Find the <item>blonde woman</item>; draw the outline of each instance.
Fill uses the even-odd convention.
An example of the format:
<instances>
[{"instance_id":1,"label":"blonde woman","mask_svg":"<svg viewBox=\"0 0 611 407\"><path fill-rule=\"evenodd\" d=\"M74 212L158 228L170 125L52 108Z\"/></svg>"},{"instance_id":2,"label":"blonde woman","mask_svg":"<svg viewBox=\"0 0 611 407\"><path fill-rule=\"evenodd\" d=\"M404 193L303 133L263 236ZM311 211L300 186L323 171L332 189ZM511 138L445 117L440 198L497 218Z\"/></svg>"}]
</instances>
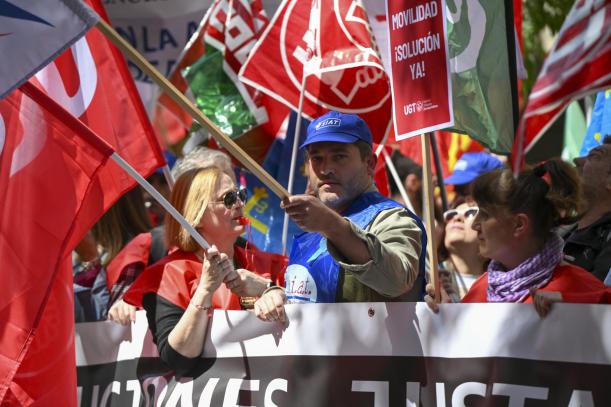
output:
<instances>
[{"instance_id":1,"label":"blonde woman","mask_svg":"<svg viewBox=\"0 0 611 407\"><path fill-rule=\"evenodd\" d=\"M281 275L287 260L282 256L257 251L254 247L240 247L235 244L236 240L244 231L246 223L242 212L246 197L246 189L237 187L231 177L216 167L189 169L177 179L170 200L172 204L212 246L205 252L178 222L168 216L165 223L168 247L172 248L170 254L144 271L125 295L124 300L132 305L142 307L146 310L150 329L162 360L181 377L196 367L203 348L208 319L212 309L241 309L240 297L265 297L255 308L266 307L266 312L279 318L284 317L277 312L273 313L267 307L277 303L284 304L284 291L276 286L276 276Z\"/></svg>"}]
</instances>

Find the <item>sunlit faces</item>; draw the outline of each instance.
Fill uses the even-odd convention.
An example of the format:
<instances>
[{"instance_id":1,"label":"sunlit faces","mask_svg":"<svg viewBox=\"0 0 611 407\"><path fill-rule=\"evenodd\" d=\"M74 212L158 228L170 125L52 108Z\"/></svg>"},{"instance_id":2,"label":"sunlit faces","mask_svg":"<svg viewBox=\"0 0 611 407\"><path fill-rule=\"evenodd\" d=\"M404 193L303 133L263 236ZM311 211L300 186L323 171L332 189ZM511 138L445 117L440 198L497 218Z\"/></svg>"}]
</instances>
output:
<instances>
[{"instance_id":1,"label":"sunlit faces","mask_svg":"<svg viewBox=\"0 0 611 407\"><path fill-rule=\"evenodd\" d=\"M237 199L232 200L233 204L228 208L226 204L227 196L239 191L232 179L226 174L222 172L217 182L217 187L198 225L198 229L205 237L208 236L216 241L225 238L233 240L238 236L244 232L244 225L240 222L243 212L244 203L241 198L246 195L240 194L234 194Z\"/></svg>"},{"instance_id":2,"label":"sunlit faces","mask_svg":"<svg viewBox=\"0 0 611 407\"><path fill-rule=\"evenodd\" d=\"M308 145L308 169L310 184L324 204L341 212L358 196L368 188L372 181L371 175L375 164L375 158L371 156L362 160L358 147L354 144L333 142L321 142Z\"/></svg>"},{"instance_id":3,"label":"sunlit faces","mask_svg":"<svg viewBox=\"0 0 611 407\"><path fill-rule=\"evenodd\" d=\"M477 233L471 226L475 217L478 213L478 209L475 203L464 203L453 209L449 210L444 213L445 229L445 236L444 243L446 247L463 244L478 244Z\"/></svg>"},{"instance_id":4,"label":"sunlit faces","mask_svg":"<svg viewBox=\"0 0 611 407\"><path fill-rule=\"evenodd\" d=\"M479 245L479 251L481 256L507 264L514 254L513 249L515 242L515 238L513 234L515 225L513 216L504 214L499 211L492 211L486 208L480 206L477 216L473 219L471 227L475 230Z\"/></svg>"}]
</instances>

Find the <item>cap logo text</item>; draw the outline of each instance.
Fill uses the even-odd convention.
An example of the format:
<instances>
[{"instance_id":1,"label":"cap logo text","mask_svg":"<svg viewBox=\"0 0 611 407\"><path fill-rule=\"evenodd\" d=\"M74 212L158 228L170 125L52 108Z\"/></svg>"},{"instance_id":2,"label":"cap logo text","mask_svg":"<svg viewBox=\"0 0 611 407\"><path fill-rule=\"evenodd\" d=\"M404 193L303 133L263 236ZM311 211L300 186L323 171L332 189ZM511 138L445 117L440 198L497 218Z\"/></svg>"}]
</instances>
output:
<instances>
[{"instance_id":1,"label":"cap logo text","mask_svg":"<svg viewBox=\"0 0 611 407\"><path fill-rule=\"evenodd\" d=\"M341 126L341 119L333 118L329 118L331 119L327 119L323 120L315 125L315 130L320 130L321 128L330 127L337 127Z\"/></svg>"}]
</instances>

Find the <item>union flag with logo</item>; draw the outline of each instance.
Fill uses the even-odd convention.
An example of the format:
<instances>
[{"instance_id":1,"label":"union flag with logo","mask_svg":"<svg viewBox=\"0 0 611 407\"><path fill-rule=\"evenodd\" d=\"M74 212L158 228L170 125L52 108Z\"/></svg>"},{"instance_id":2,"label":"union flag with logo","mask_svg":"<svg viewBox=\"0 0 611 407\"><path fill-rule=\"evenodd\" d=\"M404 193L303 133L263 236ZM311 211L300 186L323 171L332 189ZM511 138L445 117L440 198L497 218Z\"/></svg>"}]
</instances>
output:
<instances>
[{"instance_id":1,"label":"union flag with logo","mask_svg":"<svg viewBox=\"0 0 611 407\"><path fill-rule=\"evenodd\" d=\"M306 73L302 114L311 120L330 110L359 114L366 122L372 131L374 142L379 143L383 140L390 128L392 103L389 82L373 38L368 18L362 3L355 0L303 0L291 1L285 0L280 6L272 21L241 70L239 76L244 83L258 89L298 112L303 77Z\"/></svg>"},{"instance_id":2,"label":"union flag with logo","mask_svg":"<svg viewBox=\"0 0 611 407\"><path fill-rule=\"evenodd\" d=\"M165 164L161 149L122 54L105 37L101 32L94 28L83 38L76 42L73 46L36 74L33 82L66 110L90 128L95 133L109 144L132 166L145 178ZM106 210L124 193L136 185L136 181L113 161L100 171L98 187L88 195L83 211L96 211L101 204ZM85 0L102 18L107 19L99 0ZM78 226L87 229L93 225L84 223Z\"/></svg>"},{"instance_id":3,"label":"union flag with logo","mask_svg":"<svg viewBox=\"0 0 611 407\"><path fill-rule=\"evenodd\" d=\"M544 64L529 97L527 106L521 120L516 141L513 151L515 168L521 167L525 153L536 143L546 130L564 111L572 101L585 95L611 87L611 4L609 0L596 1L590 0L576 1L568 15Z\"/></svg>"},{"instance_id":4,"label":"union flag with logo","mask_svg":"<svg viewBox=\"0 0 611 407\"><path fill-rule=\"evenodd\" d=\"M72 281L70 252L82 237L81 224L93 224L104 212L99 204L94 208L84 208L101 171L109 164L108 158L113 152L112 148L100 139L89 129L28 81L0 102L0 210L0 325L0 406L49 405L76 406L76 383Z\"/></svg>"},{"instance_id":5,"label":"union flag with logo","mask_svg":"<svg viewBox=\"0 0 611 407\"><path fill-rule=\"evenodd\" d=\"M258 156L264 153L288 115L288 109L275 100L238 80L238 73L250 52L269 22L260 0L216 0L210 7L197 32L189 42L179 61L175 70L170 79L178 89L193 99L199 108L227 135L238 142L243 148L251 144L260 145L264 150L254 154ZM168 95L162 94L159 99L155 119L156 130L168 144L176 144L186 135L184 129L191 129L192 119ZM181 128L172 128L172 123L179 123ZM253 148L246 148L252 157ZM171 113L178 121L172 119Z\"/></svg>"}]
</instances>

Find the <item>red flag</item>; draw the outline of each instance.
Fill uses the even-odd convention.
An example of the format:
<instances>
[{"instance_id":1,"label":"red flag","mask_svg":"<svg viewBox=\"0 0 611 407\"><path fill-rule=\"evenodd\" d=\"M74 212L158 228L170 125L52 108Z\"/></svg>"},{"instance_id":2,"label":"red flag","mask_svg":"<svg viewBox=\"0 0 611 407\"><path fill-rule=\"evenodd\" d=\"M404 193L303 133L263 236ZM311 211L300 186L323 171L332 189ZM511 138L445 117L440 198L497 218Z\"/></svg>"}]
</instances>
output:
<instances>
[{"instance_id":1,"label":"red flag","mask_svg":"<svg viewBox=\"0 0 611 407\"><path fill-rule=\"evenodd\" d=\"M72 304L72 275L68 255L82 235L78 235L79 223L93 224L103 213L102 206L84 211L84 205L100 171L104 170L113 149L29 82L0 102L0 189L4 196L0 203L0 325L0 405L29 405L32 401L39 405L76 405L76 379L74 363L74 332Z\"/></svg>"},{"instance_id":2,"label":"red flag","mask_svg":"<svg viewBox=\"0 0 611 407\"><path fill-rule=\"evenodd\" d=\"M381 194L385 196L390 197L390 190L389 179L387 175L387 168L384 155L380 150L380 153L377 157L376 165L374 169L374 182L378 190ZM386 146L382 146L381 148L385 150L387 154L391 154L392 150ZM374 145L373 150L377 152L380 148L380 145Z\"/></svg>"},{"instance_id":3,"label":"red flag","mask_svg":"<svg viewBox=\"0 0 611 407\"><path fill-rule=\"evenodd\" d=\"M268 28L251 53L249 58L240 71L240 80L266 93L297 111L304 69L311 72L306 81L303 114L311 120L331 109L360 115L372 130L374 142L380 143L390 128L391 112L391 99L389 82L372 37L367 15L360 1L344 0L305 0L289 1L285 0L280 6Z\"/></svg>"},{"instance_id":4,"label":"red flag","mask_svg":"<svg viewBox=\"0 0 611 407\"><path fill-rule=\"evenodd\" d=\"M241 95L254 115L261 120L262 129L272 138L276 135L289 112L283 105L239 81L237 77L239 71L255 43L269 22L260 0L239 1L235 0L216 0L204 17L197 32L189 43L170 79L173 84L182 92L188 94L189 85L182 74L183 70L193 65L205 55L208 46L223 52L223 70L233 80ZM192 124L192 118L185 112L167 95L160 96L155 118L155 128L161 134L168 144L175 144L184 137L185 132L171 127L176 122L181 123L188 130ZM167 115L168 110L175 116L174 120Z\"/></svg>"},{"instance_id":5,"label":"red flag","mask_svg":"<svg viewBox=\"0 0 611 407\"><path fill-rule=\"evenodd\" d=\"M476 141L466 135L457 133L452 133L444 131L438 131L436 134L436 140L444 179L452 172L455 163L465 152L474 152L483 151L484 147ZM390 143L395 146L400 150L400 152L422 166L423 162L421 142L421 138L417 137L403 140L396 143ZM433 164L432 169L433 173L437 173L435 166ZM431 156L433 154L431 149Z\"/></svg>"},{"instance_id":6,"label":"red flag","mask_svg":"<svg viewBox=\"0 0 611 407\"><path fill-rule=\"evenodd\" d=\"M528 103L519 126L517 138L513 151L515 168L520 168L524 156L550 125L565 109L572 101L585 95L611 86L611 32L611 1L576 1L566 19L546 60L529 97Z\"/></svg>"},{"instance_id":7,"label":"red flag","mask_svg":"<svg viewBox=\"0 0 611 407\"><path fill-rule=\"evenodd\" d=\"M110 261L106 267L106 280L108 291L111 292L113 287L118 281L124 269L131 265L141 263L143 268L148 265L152 241L152 234L147 232L139 234L126 244L116 256Z\"/></svg>"},{"instance_id":8,"label":"red flag","mask_svg":"<svg viewBox=\"0 0 611 407\"><path fill-rule=\"evenodd\" d=\"M155 136L125 61L120 51L110 44L103 34L94 28L87 35L35 76L38 84L54 100L64 107L69 113L78 118L100 137L110 144L117 152L143 176L147 177L157 168L165 164L160 145ZM106 210L124 193L135 185L136 181L132 178L114 162L110 162L100 173L100 188L90 194L85 208L96 211L101 204ZM102 18L107 19L99 0L87 1ZM93 225L84 223L82 227L89 228Z\"/></svg>"}]
</instances>

